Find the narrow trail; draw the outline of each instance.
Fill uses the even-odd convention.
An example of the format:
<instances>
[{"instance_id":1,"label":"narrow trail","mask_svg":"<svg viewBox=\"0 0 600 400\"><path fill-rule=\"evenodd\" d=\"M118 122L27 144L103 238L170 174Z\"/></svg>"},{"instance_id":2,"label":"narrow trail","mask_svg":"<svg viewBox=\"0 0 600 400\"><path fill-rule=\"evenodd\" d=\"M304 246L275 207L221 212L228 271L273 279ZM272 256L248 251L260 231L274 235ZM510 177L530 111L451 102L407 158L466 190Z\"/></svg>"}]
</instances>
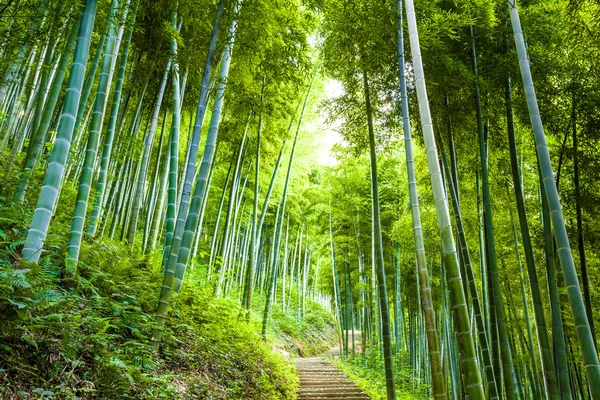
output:
<instances>
[{"instance_id":1,"label":"narrow trail","mask_svg":"<svg viewBox=\"0 0 600 400\"><path fill-rule=\"evenodd\" d=\"M358 388L354 382L349 379L346 375L335 367L330 361L317 357L310 358L297 358L293 360L296 365L300 380L300 387L297 392L298 400L369 400L368 396ZM339 346L333 348L324 354L329 355L339 354Z\"/></svg>"}]
</instances>

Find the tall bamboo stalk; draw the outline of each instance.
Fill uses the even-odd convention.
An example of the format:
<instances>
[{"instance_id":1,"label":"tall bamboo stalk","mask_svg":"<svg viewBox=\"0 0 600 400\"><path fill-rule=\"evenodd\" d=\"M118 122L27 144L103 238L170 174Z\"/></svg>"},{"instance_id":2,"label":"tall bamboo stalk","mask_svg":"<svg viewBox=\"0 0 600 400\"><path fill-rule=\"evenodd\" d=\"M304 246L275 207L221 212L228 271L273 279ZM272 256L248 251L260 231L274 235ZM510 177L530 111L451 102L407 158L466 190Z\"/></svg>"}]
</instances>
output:
<instances>
[{"instance_id":1,"label":"tall bamboo stalk","mask_svg":"<svg viewBox=\"0 0 600 400\"><path fill-rule=\"evenodd\" d=\"M200 169L186 222L175 269L166 269L158 307L156 314L157 327L154 332L154 340L158 344L162 335L162 327L166 318L170 298L172 291L179 292L181 288L185 271L189 258L195 234L200 234L201 227L196 231L202 201L207 183L209 172L214 154L219 125L220 123L227 77L229 72L231 57L237 24L237 19L234 19L229 30L229 36L230 40L225 46L221 60L220 78L215 96L209 129ZM241 2L237 2L235 9L235 15L239 12Z\"/></svg>"},{"instance_id":2,"label":"tall bamboo stalk","mask_svg":"<svg viewBox=\"0 0 600 400\"><path fill-rule=\"evenodd\" d=\"M163 253L163 264L166 276L168 272L167 264L172 244L173 237L175 234L177 209L179 160L179 143L181 116L180 81L179 72L179 65L177 61L178 49L177 39L174 36L171 40L171 50L173 59L171 63L172 93L173 102L169 152L169 167L167 197L166 229ZM171 14L171 25L174 30L177 26L177 8Z\"/></svg>"},{"instance_id":3,"label":"tall bamboo stalk","mask_svg":"<svg viewBox=\"0 0 600 400\"><path fill-rule=\"evenodd\" d=\"M476 324L478 340L484 372L487 384L488 396L491 400L499 398L499 388L498 382L501 377L496 375L492 367L492 363L489 345L489 339L487 335L476 283L471 261L470 254L463 226L462 212L460 206L456 190L458 183L449 182L447 186L450 190L450 196L453 208L457 229L458 242L464 265L468 287L471 294L472 310L474 319ZM442 140L440 140L444 169L447 176L452 177L451 170Z\"/></svg>"},{"instance_id":4,"label":"tall bamboo stalk","mask_svg":"<svg viewBox=\"0 0 600 400\"><path fill-rule=\"evenodd\" d=\"M261 139L263 115L264 94L266 83L266 79L263 75L261 94L261 108L259 114L256 142L255 179L253 206L251 226L252 226L249 251L250 255L248 261L245 292L245 304L247 321L250 322L254 282L254 274L257 267L257 253L256 249L257 233L257 224L260 181L260 168L261 146ZM284 288L283 293L286 293Z\"/></svg>"},{"instance_id":5,"label":"tall bamboo stalk","mask_svg":"<svg viewBox=\"0 0 600 400\"><path fill-rule=\"evenodd\" d=\"M27 189L32 175L40 154L42 150L43 144L48 134L54 113L57 104L64 79L66 75L68 64L75 48L79 27L79 17L75 21L67 38L65 46L60 56L48 95L43 110L40 122L36 130L32 134L23 166L23 171L14 194L14 198L20 202L24 201Z\"/></svg>"},{"instance_id":6,"label":"tall bamboo stalk","mask_svg":"<svg viewBox=\"0 0 600 400\"><path fill-rule=\"evenodd\" d=\"M508 5L519 61L520 68L538 155L541 174L547 199L560 261L567 289L569 299L588 380L588 386L593 398L600 398L600 364L589 322L585 310L585 306L571 252L560 200L553 174L550 157L535 92L526 48L517 7L516 0L508 0Z\"/></svg>"},{"instance_id":7,"label":"tall bamboo stalk","mask_svg":"<svg viewBox=\"0 0 600 400\"><path fill-rule=\"evenodd\" d=\"M365 95L366 110L368 126L371 170L372 204L374 223L375 260L379 293L379 305L381 316L383 344L383 355L385 368L386 384L386 391L388 400L393 400L397 397L395 391L391 339L391 332L385 270L381 226L377 163L375 145L375 135L374 131L368 77L366 71L363 70L363 84Z\"/></svg>"},{"instance_id":8,"label":"tall bamboo stalk","mask_svg":"<svg viewBox=\"0 0 600 400\"><path fill-rule=\"evenodd\" d=\"M452 305L455 315L456 330L467 391L471 400L483 400L485 396L477 362L477 356L473 339L466 301L463 290L463 283L459 272L458 261L449 213L448 203L444 190L432 122L427 95L415 13L413 0L406 0L406 10L415 77L415 83L421 117L421 121L428 161L430 176L442 242L442 248L445 264Z\"/></svg>"},{"instance_id":9,"label":"tall bamboo stalk","mask_svg":"<svg viewBox=\"0 0 600 400\"><path fill-rule=\"evenodd\" d=\"M496 251L495 244L495 234L491 202L491 193L489 181L489 174L488 163L483 161L487 158L487 146L485 138L487 137L487 125L484 126L481 108L480 92L478 80L479 79L474 35L472 26L470 26L471 49L473 73L475 78L474 85L474 93L478 132L478 138L480 151L482 187L485 227L485 237L487 261L490 270L492 294L494 297L494 304L500 347L500 353L502 360L502 371L505 390L505 395L508 400L515 400L515 394L513 378L513 369L511 355L508 340L508 334L504 306L504 302L501 290Z\"/></svg>"},{"instance_id":10,"label":"tall bamboo stalk","mask_svg":"<svg viewBox=\"0 0 600 400\"><path fill-rule=\"evenodd\" d=\"M88 57L91 36L97 9L97 0L87 0L79 27L79 33L69 80L54 146L41 191L22 253L23 258L32 262L38 262L51 218L58 199L58 195L64 173L66 161L69 153L74 125L74 120L77 109Z\"/></svg>"},{"instance_id":11,"label":"tall bamboo stalk","mask_svg":"<svg viewBox=\"0 0 600 400\"><path fill-rule=\"evenodd\" d=\"M86 234L91 237L95 234L98 220L102 212L102 207L106 185L109 165L112 154L113 143L117 127L118 116L121 105L122 93L129 54L130 45L137 14L138 0L134 0L133 12L127 24L127 31L124 42L124 46L119 67L115 90L113 96L113 102L111 112L108 123L107 132L101 158L100 167L96 189L95 200L88 228ZM144 96L148 82L147 78L140 94L140 106ZM125 6L129 7L129 0Z\"/></svg>"},{"instance_id":12,"label":"tall bamboo stalk","mask_svg":"<svg viewBox=\"0 0 600 400\"><path fill-rule=\"evenodd\" d=\"M534 257L529 230L524 200L523 189L519 170L512 109L512 95L510 74L507 79L506 94L507 124L512 175L520 227L528 274L529 284L531 292L536 330L540 351L546 392L549 398L556 400L559 396L556 373L552 355L539 284L535 264Z\"/></svg>"},{"instance_id":13,"label":"tall bamboo stalk","mask_svg":"<svg viewBox=\"0 0 600 400\"><path fill-rule=\"evenodd\" d=\"M398 39L397 43L399 62L402 118L409 189L409 195L413 228L413 237L415 245L416 259L419 278L420 292L425 321L431 373L433 397L437 399L447 399L446 382L446 376L444 375L436 324L436 319L431 292L431 286L426 259L418 198L418 193L413 154L406 80L403 23L403 13L402 0L397 0ZM398 283L399 281L399 267L398 269Z\"/></svg>"}]
</instances>

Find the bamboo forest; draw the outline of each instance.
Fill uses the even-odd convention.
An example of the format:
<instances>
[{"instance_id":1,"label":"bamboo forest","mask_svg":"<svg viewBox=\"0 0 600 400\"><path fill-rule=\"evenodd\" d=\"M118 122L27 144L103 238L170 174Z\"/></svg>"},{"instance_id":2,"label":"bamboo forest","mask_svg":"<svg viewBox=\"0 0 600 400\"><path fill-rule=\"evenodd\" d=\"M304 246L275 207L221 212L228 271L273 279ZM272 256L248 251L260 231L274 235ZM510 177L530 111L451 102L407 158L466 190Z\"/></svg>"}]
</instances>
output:
<instances>
[{"instance_id":1,"label":"bamboo forest","mask_svg":"<svg viewBox=\"0 0 600 400\"><path fill-rule=\"evenodd\" d=\"M67 399L346 400L387 399L600 400L600 227L593 221L600 212L600 0L0 0L0 399Z\"/></svg>"}]
</instances>

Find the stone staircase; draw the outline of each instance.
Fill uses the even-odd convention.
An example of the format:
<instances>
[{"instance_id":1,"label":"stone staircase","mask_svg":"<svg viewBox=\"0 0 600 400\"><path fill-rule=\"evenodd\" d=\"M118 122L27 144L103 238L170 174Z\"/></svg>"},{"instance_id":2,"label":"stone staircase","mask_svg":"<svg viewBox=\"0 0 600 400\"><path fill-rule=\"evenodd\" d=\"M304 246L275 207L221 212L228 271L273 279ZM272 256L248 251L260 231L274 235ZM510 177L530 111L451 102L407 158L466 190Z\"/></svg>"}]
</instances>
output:
<instances>
[{"instance_id":1,"label":"stone staircase","mask_svg":"<svg viewBox=\"0 0 600 400\"><path fill-rule=\"evenodd\" d=\"M294 360L300 379L300 387L297 392L298 400L367 400L370 398L365 394L349 379L329 361L318 358L299 358Z\"/></svg>"}]
</instances>

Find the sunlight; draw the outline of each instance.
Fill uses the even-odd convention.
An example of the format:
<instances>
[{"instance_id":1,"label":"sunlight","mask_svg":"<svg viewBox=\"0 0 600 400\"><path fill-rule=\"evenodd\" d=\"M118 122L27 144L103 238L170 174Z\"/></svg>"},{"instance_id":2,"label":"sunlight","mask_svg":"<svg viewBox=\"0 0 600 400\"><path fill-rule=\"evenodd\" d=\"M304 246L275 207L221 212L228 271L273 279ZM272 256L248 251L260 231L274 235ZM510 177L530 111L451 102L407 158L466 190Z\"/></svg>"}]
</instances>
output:
<instances>
[{"instance_id":1,"label":"sunlight","mask_svg":"<svg viewBox=\"0 0 600 400\"><path fill-rule=\"evenodd\" d=\"M307 125L307 129L317 131L316 140L318 141L316 162L320 165L327 166L334 166L338 164L338 161L332 152L333 146L343 141L343 139L337 130L341 126L342 120L338 119L333 123L329 123L325 120L327 119L326 111L321 107L319 111L319 115L316 121L311 124L312 126ZM339 97L345 92L342 83L338 80L329 78L323 83L325 100L330 100Z\"/></svg>"}]
</instances>

